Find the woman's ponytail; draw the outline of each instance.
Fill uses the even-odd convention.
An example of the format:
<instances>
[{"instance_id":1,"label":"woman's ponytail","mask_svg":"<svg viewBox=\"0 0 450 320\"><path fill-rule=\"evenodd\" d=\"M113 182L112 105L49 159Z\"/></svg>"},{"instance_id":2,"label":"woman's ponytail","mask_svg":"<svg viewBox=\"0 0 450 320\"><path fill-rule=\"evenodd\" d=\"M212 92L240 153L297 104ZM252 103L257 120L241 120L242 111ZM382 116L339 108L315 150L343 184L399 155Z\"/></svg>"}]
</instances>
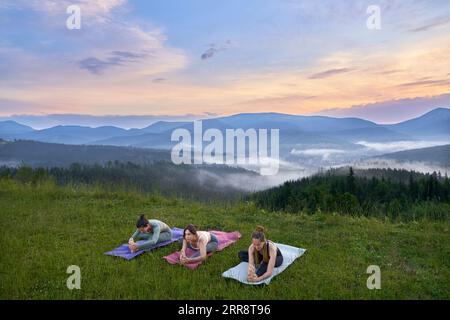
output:
<instances>
[{"instance_id":1,"label":"woman's ponytail","mask_svg":"<svg viewBox=\"0 0 450 320\"><path fill-rule=\"evenodd\" d=\"M149 221L145 218L145 214L141 214L138 220L137 219L136 227L139 228L147 226L149 223Z\"/></svg>"},{"instance_id":2,"label":"woman's ponytail","mask_svg":"<svg viewBox=\"0 0 450 320\"><path fill-rule=\"evenodd\" d=\"M264 242L266 240L265 233L265 228L261 226L257 226L252 234L252 239L256 239L262 241L260 242Z\"/></svg>"}]
</instances>

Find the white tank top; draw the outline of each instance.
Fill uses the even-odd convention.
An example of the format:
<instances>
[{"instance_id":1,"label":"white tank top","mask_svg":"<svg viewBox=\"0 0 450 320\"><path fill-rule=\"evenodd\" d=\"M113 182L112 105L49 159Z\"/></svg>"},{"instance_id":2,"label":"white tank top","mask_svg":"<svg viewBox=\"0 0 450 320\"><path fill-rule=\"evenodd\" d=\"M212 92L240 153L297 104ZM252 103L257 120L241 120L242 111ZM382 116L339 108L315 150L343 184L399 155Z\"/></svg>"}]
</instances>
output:
<instances>
[{"instance_id":1,"label":"white tank top","mask_svg":"<svg viewBox=\"0 0 450 320\"><path fill-rule=\"evenodd\" d=\"M211 239L211 234L209 232L205 231L197 231L197 241L196 246L195 246L191 244L192 247L194 248L198 248L198 244L201 240L206 246Z\"/></svg>"}]
</instances>

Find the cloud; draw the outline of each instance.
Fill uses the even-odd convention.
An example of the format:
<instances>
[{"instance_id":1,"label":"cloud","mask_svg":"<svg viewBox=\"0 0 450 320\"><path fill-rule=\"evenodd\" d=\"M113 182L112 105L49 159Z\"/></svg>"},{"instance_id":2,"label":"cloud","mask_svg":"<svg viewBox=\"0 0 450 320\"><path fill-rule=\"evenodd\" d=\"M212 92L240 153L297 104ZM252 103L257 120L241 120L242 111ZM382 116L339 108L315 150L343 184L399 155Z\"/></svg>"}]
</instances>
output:
<instances>
[{"instance_id":1,"label":"cloud","mask_svg":"<svg viewBox=\"0 0 450 320\"><path fill-rule=\"evenodd\" d=\"M339 74L351 72L352 71L356 69L350 68L340 68L338 69L332 69L317 73L310 76L309 75L309 79L321 79L331 77Z\"/></svg>"},{"instance_id":2,"label":"cloud","mask_svg":"<svg viewBox=\"0 0 450 320\"><path fill-rule=\"evenodd\" d=\"M408 32L420 32L427 31L433 28L447 24L450 22L450 19L447 17L440 17L438 18L437 18L427 24L420 27L409 29Z\"/></svg>"},{"instance_id":3,"label":"cloud","mask_svg":"<svg viewBox=\"0 0 450 320\"><path fill-rule=\"evenodd\" d=\"M6 59L0 54L0 96L5 98L39 102L48 106L59 106L76 113L116 113L157 114L161 112L174 114L201 113L205 110L226 114L248 111L277 111L287 113L309 113L324 109L366 105L398 99L439 96L450 91L445 83L406 85L426 76L431 77L427 81L444 78L450 70L449 50L450 38L443 28L430 29L430 32L406 33L408 29L420 27L415 17L428 21L429 16L446 14L448 5L442 1L436 5L416 5L417 1L409 1L407 5L400 1L380 1L383 14L383 32L369 33L365 27L366 9L364 1L345 2L336 0L315 2L295 0L289 8L282 2L269 2L250 20L245 14L248 10L240 10L238 19L247 18L242 34L235 34L237 26L232 26L224 19L214 25L214 30L200 27L193 31L196 39L207 39L211 36L233 34L243 45L237 50L226 49L232 46L223 40L205 40L216 42L199 50L193 58L187 54L203 40L180 41L184 31L176 27L180 24L161 18L156 26L147 18L158 16L158 12L133 12L127 1L81 1L17 0L25 7L40 6L38 14L28 15L28 11L2 13L10 23L0 32L1 46L16 46L26 54L17 54L10 50ZM64 26L66 14L64 10L69 3L82 5L82 30L68 31ZM374 117L387 121L396 121L405 115L423 110L421 106L407 111L402 107L376 112ZM112 54L117 51L138 54L145 51L152 52L152 56L140 58L124 54ZM286 16L282 22L277 23L277 31L270 34L269 24ZM21 13L36 19L19 20ZM196 14L203 15L208 8L202 6ZM39 40L51 42L54 46L37 44ZM50 108L42 107L35 112L49 112ZM174 43L186 46L186 50L174 47ZM263 30L259 27L266 23L265 17L269 25ZM273 14L273 19L266 17L268 10ZM215 62L214 69L208 68L210 62ZM236 15L235 9L225 14ZM168 83L156 79L167 79L172 80ZM175 37L167 42L169 34ZM392 9L383 11L390 4ZM92 29L89 24L97 24Z\"/></svg>"},{"instance_id":4,"label":"cloud","mask_svg":"<svg viewBox=\"0 0 450 320\"><path fill-rule=\"evenodd\" d=\"M6 99L0 97L0 116L5 115L9 115L12 110L14 110L14 112L25 113L32 112L37 109L41 108L43 107L39 103L20 100L16 100Z\"/></svg>"},{"instance_id":5,"label":"cloud","mask_svg":"<svg viewBox=\"0 0 450 320\"><path fill-rule=\"evenodd\" d=\"M227 50L233 43L231 40L227 40L224 44L218 47L217 48L216 44L211 44L209 48L201 55L201 60L205 60L213 57L216 53Z\"/></svg>"},{"instance_id":6,"label":"cloud","mask_svg":"<svg viewBox=\"0 0 450 320\"><path fill-rule=\"evenodd\" d=\"M166 81L166 79L164 78L156 78L151 81L154 83L162 83Z\"/></svg>"},{"instance_id":7,"label":"cloud","mask_svg":"<svg viewBox=\"0 0 450 320\"><path fill-rule=\"evenodd\" d=\"M215 53L221 51L215 48L210 48L204 52L201 56L201 59L204 60L205 60L214 56Z\"/></svg>"},{"instance_id":8,"label":"cloud","mask_svg":"<svg viewBox=\"0 0 450 320\"><path fill-rule=\"evenodd\" d=\"M92 113L97 114L114 113L121 114L132 108L136 114L161 113L158 109L148 110L155 96L159 98L166 93L150 86L155 78L161 79L168 73L183 69L188 65L188 58L183 50L168 45L165 30L148 22L134 20L131 16L122 14L121 10L127 1L81 1L77 2L82 8L82 30L69 30L65 29L66 6L70 1L21 1L16 4L24 15L32 13L37 18L26 23L17 23L17 28L14 33L27 35L33 29L33 38L38 38L43 34L53 45L38 43L34 41L28 43L15 41L15 36L8 32L5 41L0 41L0 98L30 102L39 101L41 107L36 107L33 113L64 113L68 111L75 113ZM15 112L14 108L6 107L2 112L6 114ZM99 17L90 19L89 14ZM163 105L159 100L155 105ZM86 20L92 25L85 25Z\"/></svg>"},{"instance_id":9,"label":"cloud","mask_svg":"<svg viewBox=\"0 0 450 320\"><path fill-rule=\"evenodd\" d=\"M403 87L422 86L426 86L439 84L442 85L450 84L450 79L442 79L438 80L423 80L405 83L398 85L399 87Z\"/></svg>"},{"instance_id":10,"label":"cloud","mask_svg":"<svg viewBox=\"0 0 450 320\"><path fill-rule=\"evenodd\" d=\"M109 54L107 58L103 60L101 60L95 57L91 57L80 60L78 64L81 69L85 69L94 74L100 74L104 72L108 68L116 66L126 66L135 63L141 62L149 56L149 52L136 52L118 51L114 51Z\"/></svg>"},{"instance_id":11,"label":"cloud","mask_svg":"<svg viewBox=\"0 0 450 320\"><path fill-rule=\"evenodd\" d=\"M13 64L5 63L6 69L12 69L13 79L22 74L26 74L26 82L31 83L30 79L37 79L36 83L41 85L52 80L59 84L64 83L69 72L72 85L79 78L80 82L84 82L83 75L72 70L66 64L70 64L78 69L87 70L91 74L99 75L107 71L116 69L120 71L117 76L128 80L134 76L143 76L158 75L184 67L187 62L187 57L181 49L166 46L167 37L162 29L154 26L149 22L137 21L124 14L128 2L124 0L100 0L96 1L80 0L75 3L69 0L56 1L52 0L20 0L13 4L25 13L34 12L38 13L36 20L29 21L39 34L45 32L47 38L53 41L44 41L49 47L42 48L33 43L28 46L21 46L17 43L15 47L9 42L0 42L0 55L8 49L11 53L2 61L12 60ZM81 30L70 31L65 28L66 8L73 3L81 7L82 25ZM18 32L29 32L30 25L18 23ZM21 54L16 55L13 51L17 51ZM52 47L47 44L55 43ZM115 78L111 76L108 80Z\"/></svg>"},{"instance_id":12,"label":"cloud","mask_svg":"<svg viewBox=\"0 0 450 320\"><path fill-rule=\"evenodd\" d=\"M347 152L345 150L333 149L312 149L298 150L294 148L294 149L291 150L290 154L295 155L313 156L317 156L322 157L322 160L327 160L331 155L336 154L342 154Z\"/></svg>"},{"instance_id":13,"label":"cloud","mask_svg":"<svg viewBox=\"0 0 450 320\"><path fill-rule=\"evenodd\" d=\"M407 150L424 148L436 146L444 145L448 144L448 141L402 141L388 142L378 143L372 142L360 141L356 143L369 149L374 150L378 152L388 153Z\"/></svg>"},{"instance_id":14,"label":"cloud","mask_svg":"<svg viewBox=\"0 0 450 320\"><path fill-rule=\"evenodd\" d=\"M359 105L356 105L349 108L339 108L323 110L313 114L320 115L343 117L358 117L378 123L396 123L420 116L438 107L450 107L450 94L445 94L441 95L428 97L420 97L409 99L401 99L382 101L375 103Z\"/></svg>"},{"instance_id":15,"label":"cloud","mask_svg":"<svg viewBox=\"0 0 450 320\"><path fill-rule=\"evenodd\" d=\"M81 69L85 69L89 71L94 74L99 74L111 64L105 61L100 60L94 57L90 57L82 60L78 63Z\"/></svg>"},{"instance_id":16,"label":"cloud","mask_svg":"<svg viewBox=\"0 0 450 320\"><path fill-rule=\"evenodd\" d=\"M128 0L98 0L94 1L90 0L79 0L75 1L69 0L14 0L16 1L9 0L5 0L6 4L5 7L8 8L8 3L11 3L10 7L13 8L30 9L36 12L44 13L49 16L58 16L62 14L65 15L67 7L71 5L77 5L80 7L82 16L82 24L92 24L109 22L112 18L112 13L116 10L123 7L127 4Z\"/></svg>"},{"instance_id":17,"label":"cloud","mask_svg":"<svg viewBox=\"0 0 450 320\"><path fill-rule=\"evenodd\" d=\"M450 174L450 167L444 167L430 163L421 162L415 161L399 161L390 159L378 158L374 158L356 162L353 164L354 168L363 169L370 169L374 168L387 169L395 169L413 171L427 173L439 172L443 175Z\"/></svg>"},{"instance_id":18,"label":"cloud","mask_svg":"<svg viewBox=\"0 0 450 320\"><path fill-rule=\"evenodd\" d=\"M216 117L220 115L218 113L210 112L204 112L205 115L211 117Z\"/></svg>"},{"instance_id":19,"label":"cloud","mask_svg":"<svg viewBox=\"0 0 450 320\"><path fill-rule=\"evenodd\" d=\"M303 112L307 109L302 109L301 104L317 97L312 95L306 95L295 94L291 95L282 96L261 98L249 100L244 101L239 103L240 108L254 108L258 110L263 110L260 108L264 108L268 111L278 110L282 109L289 105L296 105L297 112Z\"/></svg>"}]
</instances>

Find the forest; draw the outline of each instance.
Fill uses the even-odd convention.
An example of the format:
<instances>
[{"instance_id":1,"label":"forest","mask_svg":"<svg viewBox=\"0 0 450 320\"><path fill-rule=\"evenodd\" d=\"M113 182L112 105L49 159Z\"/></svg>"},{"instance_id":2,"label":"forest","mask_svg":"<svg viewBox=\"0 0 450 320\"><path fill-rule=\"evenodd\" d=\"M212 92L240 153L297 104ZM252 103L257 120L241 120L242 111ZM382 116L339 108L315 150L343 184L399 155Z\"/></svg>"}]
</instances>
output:
<instances>
[{"instance_id":1,"label":"forest","mask_svg":"<svg viewBox=\"0 0 450 320\"><path fill-rule=\"evenodd\" d=\"M345 215L387 218L399 221L407 221L425 218L440 220L450 218L450 179L435 172L431 174L423 174L411 171L390 169L355 170L351 167L347 168L331 169L313 176L294 181L289 181L280 186L252 194L248 197L260 207L271 211L304 212L311 214L318 212L332 213Z\"/></svg>"}]
</instances>

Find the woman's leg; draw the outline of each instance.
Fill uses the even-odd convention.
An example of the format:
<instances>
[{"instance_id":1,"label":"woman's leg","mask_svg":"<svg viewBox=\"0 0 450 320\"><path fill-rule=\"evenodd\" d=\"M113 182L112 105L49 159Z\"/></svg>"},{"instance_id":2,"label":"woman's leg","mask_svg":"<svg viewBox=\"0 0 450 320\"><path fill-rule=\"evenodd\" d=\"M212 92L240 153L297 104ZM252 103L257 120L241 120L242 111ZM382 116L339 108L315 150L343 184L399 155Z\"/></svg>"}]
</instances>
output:
<instances>
[{"instance_id":1,"label":"woman's leg","mask_svg":"<svg viewBox=\"0 0 450 320\"><path fill-rule=\"evenodd\" d=\"M249 262L249 257L248 252L247 250L243 251L245 250L238 252L238 256L240 260L240 261L245 262Z\"/></svg>"},{"instance_id":2,"label":"woman's leg","mask_svg":"<svg viewBox=\"0 0 450 320\"><path fill-rule=\"evenodd\" d=\"M264 274L267 270L268 264L264 262L263 262L257 267L256 272L256 274L258 277Z\"/></svg>"},{"instance_id":3,"label":"woman's leg","mask_svg":"<svg viewBox=\"0 0 450 320\"><path fill-rule=\"evenodd\" d=\"M159 242L163 242L168 241L172 239L172 235L171 231L164 231L166 232L161 232L158 238L158 242L157 240L158 244Z\"/></svg>"},{"instance_id":4,"label":"woman's leg","mask_svg":"<svg viewBox=\"0 0 450 320\"><path fill-rule=\"evenodd\" d=\"M217 250L218 244L219 243L215 241L211 241L207 244L206 249L207 253L213 252Z\"/></svg>"},{"instance_id":5,"label":"woman's leg","mask_svg":"<svg viewBox=\"0 0 450 320\"><path fill-rule=\"evenodd\" d=\"M258 268L257 267L256 273L258 277L264 274L267 270L268 264L264 262L262 262ZM275 267L278 267L282 265L283 261L283 255L282 257L281 255L276 257Z\"/></svg>"},{"instance_id":6,"label":"woman's leg","mask_svg":"<svg viewBox=\"0 0 450 320\"><path fill-rule=\"evenodd\" d=\"M148 240L150 238L150 234L148 233L144 233L140 232L136 237L135 239L138 240Z\"/></svg>"},{"instance_id":7,"label":"woman's leg","mask_svg":"<svg viewBox=\"0 0 450 320\"><path fill-rule=\"evenodd\" d=\"M283 257L282 255L278 255L276 259L275 266L276 267L278 267L282 265L283 261Z\"/></svg>"},{"instance_id":8,"label":"woman's leg","mask_svg":"<svg viewBox=\"0 0 450 320\"><path fill-rule=\"evenodd\" d=\"M216 250L218 246L218 242L214 241L210 241L206 246L206 252L208 253L216 251ZM200 252L199 250L195 250L197 251L189 258L196 258L200 256Z\"/></svg>"}]
</instances>

